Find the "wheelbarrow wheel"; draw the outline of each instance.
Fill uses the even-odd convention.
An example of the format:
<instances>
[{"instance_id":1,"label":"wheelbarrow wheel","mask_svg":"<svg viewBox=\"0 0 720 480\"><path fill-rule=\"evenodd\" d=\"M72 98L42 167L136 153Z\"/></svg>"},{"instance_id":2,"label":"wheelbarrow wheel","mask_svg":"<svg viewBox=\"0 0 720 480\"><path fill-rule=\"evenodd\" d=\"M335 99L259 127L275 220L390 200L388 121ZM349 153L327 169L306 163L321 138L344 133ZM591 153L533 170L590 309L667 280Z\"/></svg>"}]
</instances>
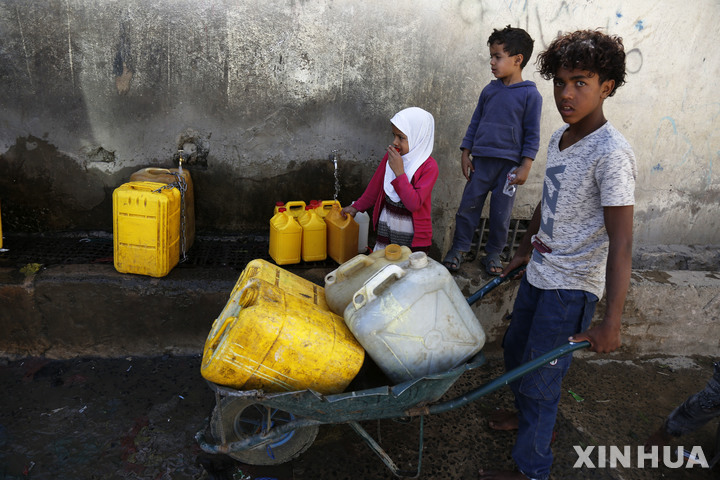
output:
<instances>
[{"instance_id":1,"label":"wheelbarrow wheel","mask_svg":"<svg viewBox=\"0 0 720 480\"><path fill-rule=\"evenodd\" d=\"M216 441L222 441L223 435L226 443L232 443L256 435L264 433L270 428L277 427L295 419L294 415L288 412L264 406L251 400L234 397L225 397L214 410L211 418L210 427L211 433ZM319 431L319 426L310 426L296 429L269 443L263 444L246 450L230 452L228 455L241 462L253 465L275 465L285 463L298 456L311 446Z\"/></svg>"}]
</instances>

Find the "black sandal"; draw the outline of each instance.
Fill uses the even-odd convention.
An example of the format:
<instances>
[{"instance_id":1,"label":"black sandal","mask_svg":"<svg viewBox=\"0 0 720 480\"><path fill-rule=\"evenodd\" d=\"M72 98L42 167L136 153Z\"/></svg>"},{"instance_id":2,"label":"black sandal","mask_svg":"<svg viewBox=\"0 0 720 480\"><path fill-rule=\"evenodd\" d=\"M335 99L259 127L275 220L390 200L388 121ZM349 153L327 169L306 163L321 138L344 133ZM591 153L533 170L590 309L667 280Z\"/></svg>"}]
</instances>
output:
<instances>
[{"instance_id":1,"label":"black sandal","mask_svg":"<svg viewBox=\"0 0 720 480\"><path fill-rule=\"evenodd\" d=\"M481 261L484 266L486 271L489 275L496 276L500 275L502 272L504 267L503 266L498 253L494 253L490 254L487 254ZM499 271L494 271L494 269L499 269Z\"/></svg>"},{"instance_id":2,"label":"black sandal","mask_svg":"<svg viewBox=\"0 0 720 480\"><path fill-rule=\"evenodd\" d=\"M463 252L459 251L460 250L451 249L446 255L443 261L443 265L451 272L456 272L459 270L460 266L463 261Z\"/></svg>"}]
</instances>

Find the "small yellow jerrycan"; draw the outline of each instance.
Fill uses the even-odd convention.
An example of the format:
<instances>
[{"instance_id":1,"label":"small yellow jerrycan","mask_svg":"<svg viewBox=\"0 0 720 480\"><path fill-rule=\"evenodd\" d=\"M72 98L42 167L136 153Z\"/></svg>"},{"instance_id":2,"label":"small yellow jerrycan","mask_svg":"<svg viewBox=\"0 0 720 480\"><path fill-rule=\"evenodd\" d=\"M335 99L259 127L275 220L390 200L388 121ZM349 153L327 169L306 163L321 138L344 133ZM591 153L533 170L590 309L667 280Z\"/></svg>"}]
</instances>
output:
<instances>
[{"instance_id":1,"label":"small yellow jerrycan","mask_svg":"<svg viewBox=\"0 0 720 480\"><path fill-rule=\"evenodd\" d=\"M302 228L294 217L290 215L284 207L281 207L276 215L271 218L270 223L269 248L269 253L273 260L279 265L300 263L301 257Z\"/></svg>"},{"instance_id":2,"label":"small yellow jerrycan","mask_svg":"<svg viewBox=\"0 0 720 480\"><path fill-rule=\"evenodd\" d=\"M327 259L327 229L325 221L319 216L311 205L307 205L304 213L298 217L298 221L302 228L302 246L301 250L302 260L306 262L317 261L321 261Z\"/></svg>"},{"instance_id":3,"label":"small yellow jerrycan","mask_svg":"<svg viewBox=\"0 0 720 480\"><path fill-rule=\"evenodd\" d=\"M327 226L327 253L332 259L341 264L347 261L358 254L358 246L359 226L351 215L346 215L344 218L339 203L335 203L332 208L325 218Z\"/></svg>"}]
</instances>

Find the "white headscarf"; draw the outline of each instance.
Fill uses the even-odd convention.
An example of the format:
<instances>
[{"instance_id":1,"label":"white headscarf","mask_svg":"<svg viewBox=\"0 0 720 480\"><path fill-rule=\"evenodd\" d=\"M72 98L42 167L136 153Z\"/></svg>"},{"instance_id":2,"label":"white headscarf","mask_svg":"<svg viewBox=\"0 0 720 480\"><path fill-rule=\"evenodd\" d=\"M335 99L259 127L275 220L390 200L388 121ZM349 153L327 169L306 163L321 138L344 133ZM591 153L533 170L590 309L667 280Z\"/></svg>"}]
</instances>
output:
<instances>
[{"instance_id":1,"label":"white headscarf","mask_svg":"<svg viewBox=\"0 0 720 480\"><path fill-rule=\"evenodd\" d=\"M417 107L409 107L399 112L391 119L391 123L408 137L409 152L402 156L405 174L410 182L417 170L431 155L434 143L434 118L429 112ZM400 198L391 183L397 177L390 167L386 166L384 181L384 191L394 202L399 202Z\"/></svg>"}]
</instances>

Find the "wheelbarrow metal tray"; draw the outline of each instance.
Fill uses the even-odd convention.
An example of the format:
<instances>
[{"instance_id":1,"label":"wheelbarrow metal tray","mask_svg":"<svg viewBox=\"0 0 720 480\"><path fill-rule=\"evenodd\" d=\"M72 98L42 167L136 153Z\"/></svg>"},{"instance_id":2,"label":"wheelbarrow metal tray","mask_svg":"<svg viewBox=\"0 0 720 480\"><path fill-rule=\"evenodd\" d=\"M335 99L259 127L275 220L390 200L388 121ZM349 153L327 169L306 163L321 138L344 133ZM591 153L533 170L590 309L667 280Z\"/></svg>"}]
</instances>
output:
<instances>
[{"instance_id":1,"label":"wheelbarrow metal tray","mask_svg":"<svg viewBox=\"0 0 720 480\"><path fill-rule=\"evenodd\" d=\"M444 395L462 374L485 363L485 356L480 352L466 363L442 373L428 375L392 386L384 386L329 395L324 395L311 390L265 394L262 390L241 391L208 382L211 388L221 396L243 397L266 406L286 411L298 416L316 420L320 423L336 423L402 417L409 408L434 402Z\"/></svg>"}]
</instances>

